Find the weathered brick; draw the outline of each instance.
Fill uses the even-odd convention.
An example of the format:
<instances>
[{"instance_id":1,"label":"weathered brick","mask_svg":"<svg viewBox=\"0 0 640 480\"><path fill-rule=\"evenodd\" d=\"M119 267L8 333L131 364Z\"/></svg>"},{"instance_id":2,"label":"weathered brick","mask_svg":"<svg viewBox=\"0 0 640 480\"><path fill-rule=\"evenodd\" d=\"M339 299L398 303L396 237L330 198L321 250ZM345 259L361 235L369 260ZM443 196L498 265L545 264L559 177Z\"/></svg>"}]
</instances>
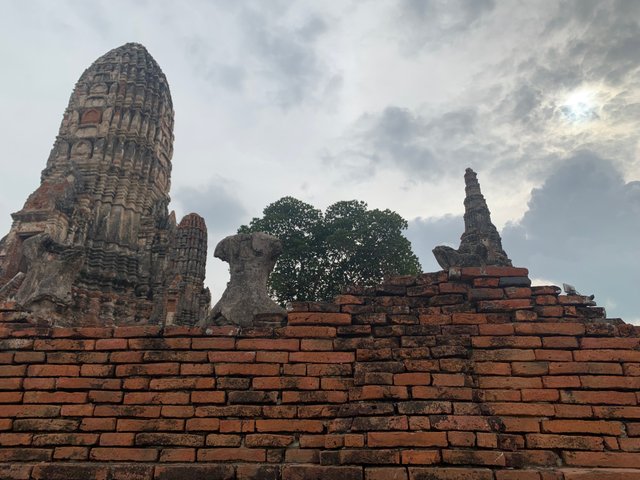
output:
<instances>
[{"instance_id":1,"label":"weathered brick","mask_svg":"<svg viewBox=\"0 0 640 480\"><path fill-rule=\"evenodd\" d=\"M351 315L347 313L335 313L313 312L292 312L288 314L288 325L347 325L351 324Z\"/></svg>"},{"instance_id":2,"label":"weathered brick","mask_svg":"<svg viewBox=\"0 0 640 480\"><path fill-rule=\"evenodd\" d=\"M447 446L448 443L445 432L369 432L367 436L367 445L370 447L403 447L401 446L416 447Z\"/></svg>"},{"instance_id":3,"label":"weathered brick","mask_svg":"<svg viewBox=\"0 0 640 480\"><path fill-rule=\"evenodd\" d=\"M363 471L362 467L350 466L339 466L299 465L285 465L282 469L282 480L363 480Z\"/></svg>"},{"instance_id":4,"label":"weathered brick","mask_svg":"<svg viewBox=\"0 0 640 480\"><path fill-rule=\"evenodd\" d=\"M197 453L197 460L201 462L222 461L237 461L258 462L262 462L266 461L266 450L257 448L224 448L203 449L199 449Z\"/></svg>"}]
</instances>

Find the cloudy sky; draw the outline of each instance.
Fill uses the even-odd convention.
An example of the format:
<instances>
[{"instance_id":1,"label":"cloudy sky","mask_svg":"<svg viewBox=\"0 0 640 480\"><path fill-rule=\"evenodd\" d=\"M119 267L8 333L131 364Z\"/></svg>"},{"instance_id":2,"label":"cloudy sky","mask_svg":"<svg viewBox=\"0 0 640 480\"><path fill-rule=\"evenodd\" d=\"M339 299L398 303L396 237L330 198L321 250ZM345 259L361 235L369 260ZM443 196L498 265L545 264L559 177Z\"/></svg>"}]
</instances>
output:
<instances>
[{"instance_id":1,"label":"cloudy sky","mask_svg":"<svg viewBox=\"0 0 640 480\"><path fill-rule=\"evenodd\" d=\"M569 283L607 308L608 315L640 323L640 42L640 1L553 0L527 1L509 0L208 0L168 1L0 0L0 140L2 144L0 188L0 233L10 230L10 212L17 211L38 183L74 83L86 67L105 52L126 42L142 42L163 68L171 88L176 115L171 207L180 215L196 210L207 219L211 252L218 241L260 213L267 204L289 194L323 209L337 200L363 199L372 208L391 208L410 220L409 236L426 272L439 269L430 252L434 245L446 243L457 247L462 229L463 172L468 165L476 170L506 250L516 265L529 267L532 278L541 283ZM216 301L227 282L226 265L210 255L207 280Z\"/></svg>"}]
</instances>

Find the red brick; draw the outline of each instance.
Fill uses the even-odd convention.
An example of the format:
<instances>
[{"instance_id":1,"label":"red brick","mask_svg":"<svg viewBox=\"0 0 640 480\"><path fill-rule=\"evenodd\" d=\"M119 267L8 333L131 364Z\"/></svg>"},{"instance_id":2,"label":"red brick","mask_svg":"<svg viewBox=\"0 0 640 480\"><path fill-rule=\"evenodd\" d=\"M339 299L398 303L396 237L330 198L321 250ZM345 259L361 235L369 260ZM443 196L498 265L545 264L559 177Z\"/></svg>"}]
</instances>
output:
<instances>
[{"instance_id":1,"label":"red brick","mask_svg":"<svg viewBox=\"0 0 640 480\"><path fill-rule=\"evenodd\" d=\"M108 377L113 375L116 368L112 365L82 364L80 370L80 375L86 377Z\"/></svg>"},{"instance_id":2,"label":"red brick","mask_svg":"<svg viewBox=\"0 0 640 480\"><path fill-rule=\"evenodd\" d=\"M619 468L636 468L640 462L640 453L618 452L570 452L564 451L563 456L564 460L567 465L572 466L598 467Z\"/></svg>"},{"instance_id":3,"label":"red brick","mask_svg":"<svg viewBox=\"0 0 640 480\"><path fill-rule=\"evenodd\" d=\"M444 325L451 324L452 320L451 315L439 314L420 314L419 317L419 323L423 325Z\"/></svg>"},{"instance_id":4,"label":"red brick","mask_svg":"<svg viewBox=\"0 0 640 480\"><path fill-rule=\"evenodd\" d=\"M22 387L25 390L54 390L55 386L56 378L35 377L31 378L24 378L24 381ZM20 389L20 384L12 385L10 381L6 388L16 389ZM2 383L3 384L0 388L2 388L7 379L5 378ZM15 379L18 380L23 380L21 379Z\"/></svg>"},{"instance_id":5,"label":"red brick","mask_svg":"<svg viewBox=\"0 0 640 480\"><path fill-rule=\"evenodd\" d=\"M540 378L536 377L517 377L513 376L507 377L490 377L480 377L478 380L480 388L488 389L492 388L509 389L521 389L525 388L529 389L542 388L542 382Z\"/></svg>"},{"instance_id":6,"label":"red brick","mask_svg":"<svg viewBox=\"0 0 640 480\"><path fill-rule=\"evenodd\" d=\"M588 389L623 389L640 390L640 377L608 376L600 375L588 376L584 375L579 377L583 388Z\"/></svg>"},{"instance_id":7,"label":"red brick","mask_svg":"<svg viewBox=\"0 0 640 480\"><path fill-rule=\"evenodd\" d=\"M191 403L197 404L202 403L210 404L213 403L225 403L225 391L192 391L191 394ZM179 403L177 402L168 402L171 403Z\"/></svg>"},{"instance_id":8,"label":"red brick","mask_svg":"<svg viewBox=\"0 0 640 480\"><path fill-rule=\"evenodd\" d=\"M334 304L339 305L348 305L346 304L359 305L364 304L364 299L358 296L352 295L337 295L334 299Z\"/></svg>"},{"instance_id":9,"label":"red brick","mask_svg":"<svg viewBox=\"0 0 640 480\"><path fill-rule=\"evenodd\" d=\"M125 394L123 404L161 405L188 404L189 402L189 392L129 392Z\"/></svg>"},{"instance_id":10,"label":"red brick","mask_svg":"<svg viewBox=\"0 0 640 480\"><path fill-rule=\"evenodd\" d=\"M505 312L529 308L533 307L531 299L508 299L506 300L487 300L478 302L478 312Z\"/></svg>"},{"instance_id":11,"label":"red brick","mask_svg":"<svg viewBox=\"0 0 640 480\"><path fill-rule=\"evenodd\" d=\"M438 399L461 400L472 400L473 392L472 388L452 387L442 387L416 386L412 388L412 398L417 399Z\"/></svg>"},{"instance_id":12,"label":"red brick","mask_svg":"<svg viewBox=\"0 0 640 480\"><path fill-rule=\"evenodd\" d=\"M620 436L623 432L623 423L615 421L599 421L577 420L543 420L542 425L543 432L558 433L585 433L605 435Z\"/></svg>"},{"instance_id":13,"label":"red brick","mask_svg":"<svg viewBox=\"0 0 640 480\"><path fill-rule=\"evenodd\" d=\"M108 432L100 434L99 443L100 446L134 446L134 433L118 433Z\"/></svg>"},{"instance_id":14,"label":"red brick","mask_svg":"<svg viewBox=\"0 0 640 480\"><path fill-rule=\"evenodd\" d=\"M585 349L623 349L636 350L640 349L640 338L608 338L596 337L598 338L585 337L580 340L580 348Z\"/></svg>"},{"instance_id":15,"label":"red brick","mask_svg":"<svg viewBox=\"0 0 640 480\"><path fill-rule=\"evenodd\" d=\"M286 447L293 443L295 439L293 435L260 434L250 434L245 437L245 445L250 448L259 447ZM302 436L300 439L301 444L303 443Z\"/></svg>"},{"instance_id":16,"label":"red brick","mask_svg":"<svg viewBox=\"0 0 640 480\"><path fill-rule=\"evenodd\" d=\"M542 347L542 342L539 337L527 336L479 336L477 337L472 337L472 345L477 348L538 348Z\"/></svg>"},{"instance_id":17,"label":"red brick","mask_svg":"<svg viewBox=\"0 0 640 480\"><path fill-rule=\"evenodd\" d=\"M296 420L292 419L284 420L260 420L256 420L256 430L259 432L296 432L319 433L323 431L323 422L315 420Z\"/></svg>"},{"instance_id":18,"label":"red brick","mask_svg":"<svg viewBox=\"0 0 640 480\"><path fill-rule=\"evenodd\" d=\"M128 344L127 339L120 338L118 339L100 339L96 341L95 348L97 350L124 350L128 348Z\"/></svg>"},{"instance_id":19,"label":"red brick","mask_svg":"<svg viewBox=\"0 0 640 480\"><path fill-rule=\"evenodd\" d=\"M151 462L157 460L158 453L156 449L134 448L108 448L98 447L91 449L90 460L101 461L128 461Z\"/></svg>"},{"instance_id":20,"label":"red brick","mask_svg":"<svg viewBox=\"0 0 640 480\"><path fill-rule=\"evenodd\" d=\"M524 389L521 391L522 397L522 402L556 402L560 399L559 391L556 389L543 388L545 389Z\"/></svg>"},{"instance_id":21,"label":"red brick","mask_svg":"<svg viewBox=\"0 0 640 480\"><path fill-rule=\"evenodd\" d=\"M393 381L394 385L429 385L431 382L431 376L429 373L419 372L413 372L409 373L399 373L393 375Z\"/></svg>"},{"instance_id":22,"label":"red brick","mask_svg":"<svg viewBox=\"0 0 640 480\"><path fill-rule=\"evenodd\" d=\"M0 392L0 404L11 403L19 403L21 402L23 397L23 393L21 392ZM1 410L2 406L0 406Z\"/></svg>"},{"instance_id":23,"label":"red brick","mask_svg":"<svg viewBox=\"0 0 640 480\"><path fill-rule=\"evenodd\" d=\"M366 400L389 399L405 399L409 398L407 386L366 385L362 387L355 387L349 390L349 401Z\"/></svg>"},{"instance_id":24,"label":"red brick","mask_svg":"<svg viewBox=\"0 0 640 480\"><path fill-rule=\"evenodd\" d=\"M453 313L452 318L452 323L455 324L471 325L480 324L484 324L488 323L487 319L487 315L483 314L469 313Z\"/></svg>"},{"instance_id":25,"label":"red brick","mask_svg":"<svg viewBox=\"0 0 640 480\"><path fill-rule=\"evenodd\" d=\"M407 472L406 472L405 468L389 467L370 467L365 469L365 480L408 480Z\"/></svg>"},{"instance_id":26,"label":"red brick","mask_svg":"<svg viewBox=\"0 0 640 480\"><path fill-rule=\"evenodd\" d=\"M422 465L427 465L436 464L440 462L440 452L437 450L401 450L401 464Z\"/></svg>"},{"instance_id":27,"label":"red brick","mask_svg":"<svg viewBox=\"0 0 640 480\"><path fill-rule=\"evenodd\" d=\"M292 352L290 355L290 361L293 362L320 363L350 363L355 361L355 354L352 352Z\"/></svg>"},{"instance_id":28,"label":"red brick","mask_svg":"<svg viewBox=\"0 0 640 480\"><path fill-rule=\"evenodd\" d=\"M148 375L154 376L175 375L179 375L180 363L151 363L149 364L143 364L121 365L116 366L116 371L115 373L117 377L127 376Z\"/></svg>"},{"instance_id":29,"label":"red brick","mask_svg":"<svg viewBox=\"0 0 640 480\"><path fill-rule=\"evenodd\" d=\"M135 437L135 444L138 446L175 446L198 447L204 445L204 436L195 434L174 433L156 432L151 432L147 433L138 433Z\"/></svg>"},{"instance_id":30,"label":"red brick","mask_svg":"<svg viewBox=\"0 0 640 480\"><path fill-rule=\"evenodd\" d=\"M264 377L254 378L252 384L253 388L259 390L275 390L290 389L315 390L319 388L319 378L315 377L297 377L293 376L289 377L283 377L280 376L276 377Z\"/></svg>"},{"instance_id":31,"label":"red brick","mask_svg":"<svg viewBox=\"0 0 640 480\"><path fill-rule=\"evenodd\" d=\"M114 431L116 428L116 418L108 418L83 418L79 428L82 431Z\"/></svg>"},{"instance_id":32,"label":"red brick","mask_svg":"<svg viewBox=\"0 0 640 480\"><path fill-rule=\"evenodd\" d=\"M184 420L174 419L118 419L117 424L117 432L133 432L156 431L182 431L184 427Z\"/></svg>"},{"instance_id":33,"label":"red brick","mask_svg":"<svg viewBox=\"0 0 640 480\"><path fill-rule=\"evenodd\" d=\"M182 363L180 366L180 375L213 375L214 371L214 366L211 364L187 363Z\"/></svg>"},{"instance_id":34,"label":"red brick","mask_svg":"<svg viewBox=\"0 0 640 480\"><path fill-rule=\"evenodd\" d=\"M595 451L604 449L602 438L589 436L562 435L546 434L526 434L527 448L540 449L557 449L586 450Z\"/></svg>"},{"instance_id":35,"label":"red brick","mask_svg":"<svg viewBox=\"0 0 640 480\"><path fill-rule=\"evenodd\" d=\"M78 404L87 402L87 393L75 392L63 392L59 391L55 392L29 391L24 394L24 403L54 404L67 403L74 403Z\"/></svg>"},{"instance_id":36,"label":"red brick","mask_svg":"<svg viewBox=\"0 0 640 480\"><path fill-rule=\"evenodd\" d=\"M529 349L498 349L494 350L472 350L472 359L476 361L528 361L537 360L533 350ZM571 352L567 352L571 357Z\"/></svg>"},{"instance_id":37,"label":"red brick","mask_svg":"<svg viewBox=\"0 0 640 480\"><path fill-rule=\"evenodd\" d=\"M58 339L45 339L41 340L39 339L34 341L34 350L49 351L73 351L94 350L96 340L80 340Z\"/></svg>"},{"instance_id":38,"label":"red brick","mask_svg":"<svg viewBox=\"0 0 640 480\"><path fill-rule=\"evenodd\" d=\"M236 348L239 350L264 350L287 351L295 351L300 350L300 339L273 339L268 338L264 339L238 339Z\"/></svg>"},{"instance_id":39,"label":"red brick","mask_svg":"<svg viewBox=\"0 0 640 480\"><path fill-rule=\"evenodd\" d=\"M458 464L483 465L500 466L506 466L506 461L505 456L500 454L500 452L491 451L469 450L442 450L443 463Z\"/></svg>"},{"instance_id":40,"label":"red brick","mask_svg":"<svg viewBox=\"0 0 640 480\"><path fill-rule=\"evenodd\" d=\"M432 373L432 384L435 386L442 386L463 387L470 381L466 374L452 374Z\"/></svg>"},{"instance_id":41,"label":"red brick","mask_svg":"<svg viewBox=\"0 0 640 480\"><path fill-rule=\"evenodd\" d=\"M404 446L413 447L421 447L444 446L448 445L447 437L445 432L369 432L367 436L368 440L366 444L370 447L400 447Z\"/></svg>"},{"instance_id":42,"label":"red brick","mask_svg":"<svg viewBox=\"0 0 640 480\"><path fill-rule=\"evenodd\" d=\"M161 326L147 325L142 326L122 326L114 328L113 332L113 336L117 338L124 338L147 337L151 337L155 336L159 334L161 330Z\"/></svg>"},{"instance_id":43,"label":"red brick","mask_svg":"<svg viewBox=\"0 0 640 480\"><path fill-rule=\"evenodd\" d=\"M196 456L196 448L166 448L161 450L160 455L159 462L176 462L180 463L185 462L195 462Z\"/></svg>"},{"instance_id":44,"label":"red brick","mask_svg":"<svg viewBox=\"0 0 640 480\"><path fill-rule=\"evenodd\" d=\"M208 449L199 449L197 453L197 460L200 462L225 461L237 461L258 462L262 462L266 461L266 449L235 448L220 448Z\"/></svg>"},{"instance_id":45,"label":"red brick","mask_svg":"<svg viewBox=\"0 0 640 480\"><path fill-rule=\"evenodd\" d=\"M220 421L220 432L251 432L255 431L255 420L251 419L233 420L228 420L224 419Z\"/></svg>"},{"instance_id":46,"label":"red brick","mask_svg":"<svg viewBox=\"0 0 640 480\"><path fill-rule=\"evenodd\" d=\"M630 392L602 391L574 391L561 391L561 401L564 403L591 404L620 405L635 405L638 403L634 393Z\"/></svg>"},{"instance_id":47,"label":"red brick","mask_svg":"<svg viewBox=\"0 0 640 480\"><path fill-rule=\"evenodd\" d=\"M433 429L440 430L487 431L491 431L492 429L488 417L463 415L435 415L430 417L431 424Z\"/></svg>"},{"instance_id":48,"label":"red brick","mask_svg":"<svg viewBox=\"0 0 640 480\"><path fill-rule=\"evenodd\" d=\"M289 326L281 329L280 332L284 337L295 338L329 338L336 337L337 334L336 327L322 326Z\"/></svg>"},{"instance_id":49,"label":"red brick","mask_svg":"<svg viewBox=\"0 0 640 480\"><path fill-rule=\"evenodd\" d=\"M88 456L89 449L85 447L77 447L63 446L61 447L55 447L53 455L54 460L86 460Z\"/></svg>"},{"instance_id":50,"label":"red brick","mask_svg":"<svg viewBox=\"0 0 640 480\"><path fill-rule=\"evenodd\" d=\"M4 447L11 446L27 446L31 444L32 434L28 433L0 433L0 446Z\"/></svg>"},{"instance_id":51,"label":"red brick","mask_svg":"<svg viewBox=\"0 0 640 480\"><path fill-rule=\"evenodd\" d=\"M30 365L28 368L27 375L31 377L59 377L63 376L68 377L75 376L79 376L80 372L80 367L76 365Z\"/></svg>"},{"instance_id":52,"label":"red brick","mask_svg":"<svg viewBox=\"0 0 640 480\"><path fill-rule=\"evenodd\" d=\"M573 352L574 358L577 361L592 362L592 361L599 362L640 362L640 350L627 350L605 349L598 350L577 350Z\"/></svg>"},{"instance_id":53,"label":"red brick","mask_svg":"<svg viewBox=\"0 0 640 480\"><path fill-rule=\"evenodd\" d=\"M581 323L571 323L567 322L561 323L543 322L545 323L525 323L515 324L515 328L516 334L523 335L576 335L580 336L585 334L585 326Z\"/></svg>"},{"instance_id":54,"label":"red brick","mask_svg":"<svg viewBox=\"0 0 640 480\"><path fill-rule=\"evenodd\" d=\"M549 365L549 373L553 375L562 374L594 374L617 375L621 375L623 372L621 365L617 363L610 363L604 362L600 363L596 362L551 362Z\"/></svg>"},{"instance_id":55,"label":"red brick","mask_svg":"<svg viewBox=\"0 0 640 480\"><path fill-rule=\"evenodd\" d=\"M472 447L475 445L476 439L476 434L472 432L460 431L450 431L446 433L450 446Z\"/></svg>"},{"instance_id":56,"label":"red brick","mask_svg":"<svg viewBox=\"0 0 640 480\"><path fill-rule=\"evenodd\" d=\"M284 465L282 469L282 480L362 480L362 467L348 466L331 466L309 465Z\"/></svg>"},{"instance_id":57,"label":"red brick","mask_svg":"<svg viewBox=\"0 0 640 480\"><path fill-rule=\"evenodd\" d=\"M191 418L186 421L186 431L218 431L220 427L220 420L217 418Z\"/></svg>"},{"instance_id":58,"label":"red brick","mask_svg":"<svg viewBox=\"0 0 640 480\"><path fill-rule=\"evenodd\" d=\"M464 468L444 468L439 466L434 468L409 468L410 480L492 480L494 479L492 470L481 468L472 468L468 467Z\"/></svg>"},{"instance_id":59,"label":"red brick","mask_svg":"<svg viewBox=\"0 0 640 480\"><path fill-rule=\"evenodd\" d=\"M536 404L532 403L509 403L494 402L492 403L486 403L485 406L488 412L494 415L525 416L542 416L546 417L550 416L554 416L554 406L549 404L541 403Z\"/></svg>"},{"instance_id":60,"label":"red brick","mask_svg":"<svg viewBox=\"0 0 640 480\"><path fill-rule=\"evenodd\" d=\"M347 313L301 312L292 312L288 314L288 325L347 325L351 324L351 315Z\"/></svg>"},{"instance_id":61,"label":"red brick","mask_svg":"<svg viewBox=\"0 0 640 480\"><path fill-rule=\"evenodd\" d=\"M241 376L277 376L280 372L280 366L277 364L244 364L223 363L215 365L215 371L218 376L234 375Z\"/></svg>"},{"instance_id":62,"label":"red brick","mask_svg":"<svg viewBox=\"0 0 640 480\"><path fill-rule=\"evenodd\" d=\"M511 375L511 364L503 362L475 362L473 366L474 366L474 372L481 375Z\"/></svg>"},{"instance_id":63,"label":"red brick","mask_svg":"<svg viewBox=\"0 0 640 480\"><path fill-rule=\"evenodd\" d=\"M150 418L156 418L160 416L161 407L157 406L129 405L97 405L93 414L97 417L127 417Z\"/></svg>"}]
</instances>

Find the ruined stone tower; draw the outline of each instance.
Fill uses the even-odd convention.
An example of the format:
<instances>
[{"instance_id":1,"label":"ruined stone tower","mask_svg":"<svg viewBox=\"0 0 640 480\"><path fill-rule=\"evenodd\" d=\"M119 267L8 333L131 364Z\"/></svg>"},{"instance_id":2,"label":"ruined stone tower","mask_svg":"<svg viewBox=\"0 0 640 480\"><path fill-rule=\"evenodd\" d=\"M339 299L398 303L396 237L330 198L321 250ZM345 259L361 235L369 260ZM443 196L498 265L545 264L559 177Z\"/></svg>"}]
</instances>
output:
<instances>
[{"instance_id":1,"label":"ruined stone tower","mask_svg":"<svg viewBox=\"0 0 640 480\"><path fill-rule=\"evenodd\" d=\"M130 43L113 50L98 59L82 74L72 94L38 189L28 198L22 210L13 214L13 224L9 233L0 243L0 289L0 300L13 297L20 306L33 312L40 312L59 323L165 323L170 312L170 322L182 323L171 306L186 302L189 320L198 315L193 308L208 310L209 296L203 285L206 250L206 228L201 217L198 228L176 228L175 215L168 213L174 114L167 80L157 63L142 45ZM200 246L189 252L187 266L177 260L176 241L181 249L195 242ZM184 275L193 270L198 275ZM186 225L194 222L187 216ZM186 290L190 299L182 298Z\"/></svg>"}]
</instances>

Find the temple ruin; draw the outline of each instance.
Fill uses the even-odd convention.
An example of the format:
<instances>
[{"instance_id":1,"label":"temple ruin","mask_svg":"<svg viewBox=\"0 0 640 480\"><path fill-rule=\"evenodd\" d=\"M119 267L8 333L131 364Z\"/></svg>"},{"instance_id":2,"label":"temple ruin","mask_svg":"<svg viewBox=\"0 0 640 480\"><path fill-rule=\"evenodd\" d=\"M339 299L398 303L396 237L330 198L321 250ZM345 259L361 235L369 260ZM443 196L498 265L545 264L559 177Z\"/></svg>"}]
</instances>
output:
<instances>
[{"instance_id":1,"label":"temple ruin","mask_svg":"<svg viewBox=\"0 0 640 480\"><path fill-rule=\"evenodd\" d=\"M208 312L210 296L203 283L207 249L205 220L191 213L177 225L174 214L168 212L173 136L174 113L168 83L160 67L142 45L130 43L113 50L99 58L82 74L72 94L38 189L29 196L22 209L14 214L11 230L0 242L0 293L6 299L15 298L19 307L37 314L58 325L89 325L194 323Z\"/></svg>"},{"instance_id":2,"label":"temple ruin","mask_svg":"<svg viewBox=\"0 0 640 480\"><path fill-rule=\"evenodd\" d=\"M192 212L178 223L168 211L172 147L173 112L167 82L158 65L140 44L127 44L102 56L83 74L74 90L40 186L14 216L10 233L0 242L0 480L640 480L640 328L610 317L588 297L553 286L532 286L527 269L511 266L473 171L466 171L465 228L459 249L438 246L434 251L443 271L390 278L376 287L350 286L332 302L293 302L284 312L266 296L266 279L281 249L278 239L261 233L228 237L219 243L214 255L231 263L231 280L220 302L210 311L210 294L203 286L208 233L202 218Z\"/></svg>"}]
</instances>

